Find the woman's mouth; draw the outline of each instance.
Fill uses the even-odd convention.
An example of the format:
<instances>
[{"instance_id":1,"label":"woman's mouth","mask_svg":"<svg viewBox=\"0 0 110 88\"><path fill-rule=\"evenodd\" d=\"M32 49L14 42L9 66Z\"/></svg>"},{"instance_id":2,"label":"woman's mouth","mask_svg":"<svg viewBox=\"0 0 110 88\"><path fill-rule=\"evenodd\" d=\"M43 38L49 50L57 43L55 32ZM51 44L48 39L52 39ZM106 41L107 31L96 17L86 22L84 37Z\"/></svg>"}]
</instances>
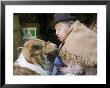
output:
<instances>
[{"instance_id":1,"label":"woman's mouth","mask_svg":"<svg viewBox=\"0 0 110 88\"><path fill-rule=\"evenodd\" d=\"M60 40L60 37L57 38Z\"/></svg>"},{"instance_id":2,"label":"woman's mouth","mask_svg":"<svg viewBox=\"0 0 110 88\"><path fill-rule=\"evenodd\" d=\"M59 36L58 39L60 39Z\"/></svg>"}]
</instances>

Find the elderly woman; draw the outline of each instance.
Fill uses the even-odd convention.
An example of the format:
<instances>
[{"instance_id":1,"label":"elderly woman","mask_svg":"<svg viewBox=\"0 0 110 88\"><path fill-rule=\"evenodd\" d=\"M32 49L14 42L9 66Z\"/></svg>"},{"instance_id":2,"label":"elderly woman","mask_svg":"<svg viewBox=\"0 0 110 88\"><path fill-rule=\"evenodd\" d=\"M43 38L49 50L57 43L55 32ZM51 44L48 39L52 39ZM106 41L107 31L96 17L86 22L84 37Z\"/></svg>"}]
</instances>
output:
<instances>
[{"instance_id":1,"label":"elderly woman","mask_svg":"<svg viewBox=\"0 0 110 88\"><path fill-rule=\"evenodd\" d=\"M57 35L59 40L62 42L60 46L59 47L59 55L60 55L63 62L68 67L61 67L61 72L65 73L63 74L68 74L83 75L81 74L88 75L96 75L97 71L97 36L95 32L94 32L79 21L75 19L75 17L70 15L69 13L58 13L54 15L54 21L52 23L52 27L53 25L56 31L56 35Z\"/></svg>"}]
</instances>

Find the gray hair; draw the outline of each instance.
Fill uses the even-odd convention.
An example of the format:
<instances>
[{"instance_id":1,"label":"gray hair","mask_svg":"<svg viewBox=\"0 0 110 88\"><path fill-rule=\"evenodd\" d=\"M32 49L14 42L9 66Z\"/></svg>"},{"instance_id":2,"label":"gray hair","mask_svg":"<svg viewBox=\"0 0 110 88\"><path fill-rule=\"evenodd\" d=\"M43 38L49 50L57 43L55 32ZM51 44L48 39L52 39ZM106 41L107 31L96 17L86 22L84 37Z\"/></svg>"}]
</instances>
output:
<instances>
[{"instance_id":1,"label":"gray hair","mask_svg":"<svg viewBox=\"0 0 110 88\"><path fill-rule=\"evenodd\" d=\"M65 22L61 22L64 24L68 26L68 28L75 22L73 21L67 21ZM65 29L65 31L68 31L68 29Z\"/></svg>"}]
</instances>

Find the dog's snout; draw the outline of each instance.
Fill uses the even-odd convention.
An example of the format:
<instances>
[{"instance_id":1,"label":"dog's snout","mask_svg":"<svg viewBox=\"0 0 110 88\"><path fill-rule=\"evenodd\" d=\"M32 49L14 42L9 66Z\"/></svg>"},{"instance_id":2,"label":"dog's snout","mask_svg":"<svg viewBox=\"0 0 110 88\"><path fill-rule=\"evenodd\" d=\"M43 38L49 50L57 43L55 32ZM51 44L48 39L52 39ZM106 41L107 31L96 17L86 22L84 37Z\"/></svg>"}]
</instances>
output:
<instances>
[{"instance_id":1,"label":"dog's snout","mask_svg":"<svg viewBox=\"0 0 110 88\"><path fill-rule=\"evenodd\" d=\"M57 45L52 43L51 44L54 50L58 49L57 48Z\"/></svg>"},{"instance_id":2,"label":"dog's snout","mask_svg":"<svg viewBox=\"0 0 110 88\"><path fill-rule=\"evenodd\" d=\"M55 44L54 45L57 49L57 45Z\"/></svg>"}]
</instances>

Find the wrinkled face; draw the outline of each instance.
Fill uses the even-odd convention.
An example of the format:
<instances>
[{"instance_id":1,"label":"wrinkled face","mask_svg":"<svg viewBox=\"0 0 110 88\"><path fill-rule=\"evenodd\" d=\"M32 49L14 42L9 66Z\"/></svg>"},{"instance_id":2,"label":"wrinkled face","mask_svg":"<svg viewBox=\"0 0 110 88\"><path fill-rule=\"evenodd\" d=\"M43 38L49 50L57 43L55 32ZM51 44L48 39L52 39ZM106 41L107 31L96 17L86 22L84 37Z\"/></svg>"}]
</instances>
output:
<instances>
[{"instance_id":1,"label":"wrinkled face","mask_svg":"<svg viewBox=\"0 0 110 88\"><path fill-rule=\"evenodd\" d=\"M56 34L58 38L60 41L64 41L66 39L67 35L68 25L63 23L64 22L60 22L55 25Z\"/></svg>"}]
</instances>

